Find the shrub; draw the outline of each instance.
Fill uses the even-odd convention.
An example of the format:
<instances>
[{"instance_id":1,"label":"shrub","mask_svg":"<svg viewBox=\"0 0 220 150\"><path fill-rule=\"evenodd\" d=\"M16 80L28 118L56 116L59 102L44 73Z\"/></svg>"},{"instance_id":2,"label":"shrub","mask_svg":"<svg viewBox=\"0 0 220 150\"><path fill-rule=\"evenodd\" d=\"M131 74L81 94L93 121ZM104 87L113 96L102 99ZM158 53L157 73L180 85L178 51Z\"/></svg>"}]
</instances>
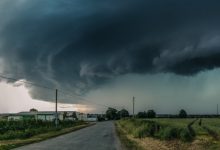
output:
<instances>
[{"instance_id":1,"label":"shrub","mask_svg":"<svg viewBox=\"0 0 220 150\"><path fill-rule=\"evenodd\" d=\"M148 129L149 128L148 125L143 125L139 127L134 130L133 135L135 137L139 138L143 138L147 136L149 136Z\"/></svg>"},{"instance_id":2,"label":"shrub","mask_svg":"<svg viewBox=\"0 0 220 150\"><path fill-rule=\"evenodd\" d=\"M160 131L159 135L161 139L168 140L169 140L173 139L178 138L179 129L174 127L166 127L161 130Z\"/></svg>"},{"instance_id":3,"label":"shrub","mask_svg":"<svg viewBox=\"0 0 220 150\"><path fill-rule=\"evenodd\" d=\"M144 110L144 112L138 112L137 117L140 118L147 118L147 114Z\"/></svg>"},{"instance_id":4,"label":"shrub","mask_svg":"<svg viewBox=\"0 0 220 150\"><path fill-rule=\"evenodd\" d=\"M193 136L190 131L186 126L185 128L179 127L169 126L160 124L154 121L147 120L129 119L125 119L127 120L122 120L118 121L121 127L127 131L127 133L132 135L136 138L142 138L150 136L153 137L159 138L165 140L179 139L182 141L187 142L192 140L193 138Z\"/></svg>"},{"instance_id":5,"label":"shrub","mask_svg":"<svg viewBox=\"0 0 220 150\"><path fill-rule=\"evenodd\" d=\"M193 138L188 129L184 128L185 129L181 129L180 134L180 140L185 141L183 142L188 142L192 140L192 138Z\"/></svg>"},{"instance_id":6,"label":"shrub","mask_svg":"<svg viewBox=\"0 0 220 150\"><path fill-rule=\"evenodd\" d=\"M147 113L147 117L150 118L155 118L156 116L156 112L153 110L148 110Z\"/></svg>"}]
</instances>

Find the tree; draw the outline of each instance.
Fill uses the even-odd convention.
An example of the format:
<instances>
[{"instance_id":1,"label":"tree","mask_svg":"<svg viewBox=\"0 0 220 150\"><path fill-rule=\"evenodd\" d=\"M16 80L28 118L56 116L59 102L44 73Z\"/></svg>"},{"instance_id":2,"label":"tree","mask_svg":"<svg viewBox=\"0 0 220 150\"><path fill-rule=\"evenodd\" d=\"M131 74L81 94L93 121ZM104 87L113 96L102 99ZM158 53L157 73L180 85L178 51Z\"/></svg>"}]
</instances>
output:
<instances>
[{"instance_id":1,"label":"tree","mask_svg":"<svg viewBox=\"0 0 220 150\"><path fill-rule=\"evenodd\" d=\"M183 109L182 108L179 112L179 117L182 118L186 118L187 116L187 114L185 110Z\"/></svg>"},{"instance_id":2,"label":"tree","mask_svg":"<svg viewBox=\"0 0 220 150\"><path fill-rule=\"evenodd\" d=\"M64 121L67 117L67 112L64 112L63 115L63 119Z\"/></svg>"},{"instance_id":3,"label":"tree","mask_svg":"<svg viewBox=\"0 0 220 150\"><path fill-rule=\"evenodd\" d=\"M140 118L147 118L147 114L144 110L144 112L138 112L137 117Z\"/></svg>"},{"instance_id":4,"label":"tree","mask_svg":"<svg viewBox=\"0 0 220 150\"><path fill-rule=\"evenodd\" d=\"M113 108L108 108L108 110L106 112L106 116L108 119L109 120L117 119L117 110Z\"/></svg>"},{"instance_id":5,"label":"tree","mask_svg":"<svg viewBox=\"0 0 220 150\"><path fill-rule=\"evenodd\" d=\"M75 110L72 114L72 118L76 120L78 120Z\"/></svg>"},{"instance_id":6,"label":"tree","mask_svg":"<svg viewBox=\"0 0 220 150\"><path fill-rule=\"evenodd\" d=\"M147 118L155 118L156 116L156 114L154 110L148 110L147 113Z\"/></svg>"},{"instance_id":7,"label":"tree","mask_svg":"<svg viewBox=\"0 0 220 150\"><path fill-rule=\"evenodd\" d=\"M129 112L125 109L120 110L122 111L118 111L118 117L121 118L129 117Z\"/></svg>"},{"instance_id":8,"label":"tree","mask_svg":"<svg viewBox=\"0 0 220 150\"><path fill-rule=\"evenodd\" d=\"M28 111L33 112L38 112L38 110L34 108L32 108Z\"/></svg>"}]
</instances>

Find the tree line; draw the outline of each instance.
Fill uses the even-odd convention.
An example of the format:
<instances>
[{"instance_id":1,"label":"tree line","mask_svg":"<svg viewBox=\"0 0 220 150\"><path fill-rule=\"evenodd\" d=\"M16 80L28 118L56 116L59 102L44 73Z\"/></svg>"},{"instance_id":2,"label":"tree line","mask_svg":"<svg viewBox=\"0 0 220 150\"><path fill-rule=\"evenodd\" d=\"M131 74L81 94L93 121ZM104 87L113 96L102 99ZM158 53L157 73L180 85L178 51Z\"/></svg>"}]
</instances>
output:
<instances>
[{"instance_id":1,"label":"tree line","mask_svg":"<svg viewBox=\"0 0 220 150\"><path fill-rule=\"evenodd\" d=\"M121 109L119 112L117 109L113 108L108 108L105 115L108 120L117 120L123 118L133 117L133 116L129 114L128 110L125 109ZM143 111L144 112L138 112L136 116L134 117L139 118L155 118L156 116L156 112L152 109L148 110L147 112ZM179 115L178 113L177 117L182 118L187 118L187 112L183 109L182 108L179 112Z\"/></svg>"}]
</instances>

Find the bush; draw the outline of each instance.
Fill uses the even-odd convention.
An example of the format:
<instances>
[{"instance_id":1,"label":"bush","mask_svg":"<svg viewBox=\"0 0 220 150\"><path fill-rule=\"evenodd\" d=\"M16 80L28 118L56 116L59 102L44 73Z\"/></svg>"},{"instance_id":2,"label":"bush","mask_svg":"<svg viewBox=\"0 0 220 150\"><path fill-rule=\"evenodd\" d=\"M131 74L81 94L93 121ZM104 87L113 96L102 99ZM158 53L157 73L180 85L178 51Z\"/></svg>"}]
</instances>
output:
<instances>
[{"instance_id":1,"label":"bush","mask_svg":"<svg viewBox=\"0 0 220 150\"><path fill-rule=\"evenodd\" d=\"M134 137L139 138L143 138L149 136L148 130L148 126L147 125L143 125L139 127L134 130L133 135Z\"/></svg>"},{"instance_id":2,"label":"bush","mask_svg":"<svg viewBox=\"0 0 220 150\"><path fill-rule=\"evenodd\" d=\"M179 129L174 127L166 127L161 130L160 131L159 135L161 139L168 140L174 139L179 137L178 136Z\"/></svg>"},{"instance_id":3,"label":"bush","mask_svg":"<svg viewBox=\"0 0 220 150\"><path fill-rule=\"evenodd\" d=\"M157 125L154 121L138 120L132 119L128 119L126 120L120 120L119 123L123 129L124 128L129 134L131 134L135 137L142 138L148 136L154 136L155 132L156 132L157 128L159 125Z\"/></svg>"},{"instance_id":4,"label":"bush","mask_svg":"<svg viewBox=\"0 0 220 150\"><path fill-rule=\"evenodd\" d=\"M181 109L179 113L179 117L182 118L186 118L187 116L187 114L185 110L183 109Z\"/></svg>"},{"instance_id":5,"label":"bush","mask_svg":"<svg viewBox=\"0 0 220 150\"><path fill-rule=\"evenodd\" d=\"M130 134L134 136L136 138L142 138L150 136L150 137L154 137L159 138L164 140L168 140L179 139L182 141L187 142L192 140L193 139L193 135L191 134L189 129L186 126L185 128L179 127L169 126L165 125L161 125L158 123L154 121L147 120L131 119L125 119L118 121L118 122L122 128L126 130L128 134Z\"/></svg>"},{"instance_id":6,"label":"bush","mask_svg":"<svg viewBox=\"0 0 220 150\"><path fill-rule=\"evenodd\" d=\"M156 114L154 110L148 110L147 113L147 117L150 118L155 118L156 116Z\"/></svg>"},{"instance_id":7,"label":"bush","mask_svg":"<svg viewBox=\"0 0 220 150\"><path fill-rule=\"evenodd\" d=\"M144 110L144 112L138 112L137 117L140 118L147 118L147 114Z\"/></svg>"},{"instance_id":8,"label":"bush","mask_svg":"<svg viewBox=\"0 0 220 150\"><path fill-rule=\"evenodd\" d=\"M192 140L192 138L193 138L188 129L185 128L181 130L180 133L180 140L185 141L183 142L188 142Z\"/></svg>"}]
</instances>

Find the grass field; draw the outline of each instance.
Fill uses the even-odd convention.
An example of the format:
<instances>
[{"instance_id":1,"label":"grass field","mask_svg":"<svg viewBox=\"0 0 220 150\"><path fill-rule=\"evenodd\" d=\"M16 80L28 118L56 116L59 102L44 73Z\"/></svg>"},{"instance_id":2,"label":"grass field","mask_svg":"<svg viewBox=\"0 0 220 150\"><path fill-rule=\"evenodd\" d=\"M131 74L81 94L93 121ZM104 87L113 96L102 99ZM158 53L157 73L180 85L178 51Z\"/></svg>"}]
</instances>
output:
<instances>
[{"instance_id":1,"label":"grass field","mask_svg":"<svg viewBox=\"0 0 220 150\"><path fill-rule=\"evenodd\" d=\"M126 141L129 141L130 144L132 141L135 143L131 149L135 149L134 146L139 142L139 147L141 147L142 144L142 148L145 149L144 146L147 143L149 150L149 142L153 147L152 143L157 143L157 145L161 145L160 149L216 149L220 149L220 118L207 118L197 119L194 118L190 119L165 119L159 118L161 119L155 118L157 119L130 119L120 120L116 122L118 132L123 139L126 139L125 137L126 135L128 139L124 142L126 146ZM155 147L151 149L156 149ZM137 148L136 149L141 149Z\"/></svg>"}]
</instances>

